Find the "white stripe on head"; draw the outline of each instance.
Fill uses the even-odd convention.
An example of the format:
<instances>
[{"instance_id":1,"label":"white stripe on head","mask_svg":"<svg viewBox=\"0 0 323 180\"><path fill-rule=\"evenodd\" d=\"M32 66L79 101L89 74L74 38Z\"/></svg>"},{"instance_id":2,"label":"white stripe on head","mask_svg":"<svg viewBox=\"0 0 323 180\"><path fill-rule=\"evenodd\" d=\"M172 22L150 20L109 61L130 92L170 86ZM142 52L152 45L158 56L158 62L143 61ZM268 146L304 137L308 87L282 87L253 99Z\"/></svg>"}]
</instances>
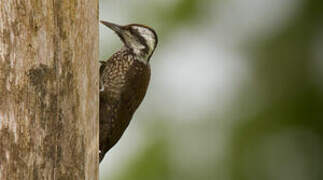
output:
<instances>
[{"instance_id":1,"label":"white stripe on head","mask_svg":"<svg viewBox=\"0 0 323 180\"><path fill-rule=\"evenodd\" d=\"M149 54L151 54L155 47L156 41L155 43L156 39L155 35L150 29L140 26L133 26L133 29L137 30L145 40L148 46L149 50Z\"/></svg>"}]
</instances>

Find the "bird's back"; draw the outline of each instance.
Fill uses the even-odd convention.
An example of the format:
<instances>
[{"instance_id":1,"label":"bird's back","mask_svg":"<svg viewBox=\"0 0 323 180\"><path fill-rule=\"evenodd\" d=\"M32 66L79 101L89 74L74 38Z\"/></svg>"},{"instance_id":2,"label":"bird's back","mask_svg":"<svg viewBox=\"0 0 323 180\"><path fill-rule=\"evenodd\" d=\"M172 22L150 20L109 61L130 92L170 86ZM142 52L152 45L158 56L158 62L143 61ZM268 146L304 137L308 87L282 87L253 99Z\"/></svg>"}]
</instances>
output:
<instances>
[{"instance_id":1,"label":"bird's back","mask_svg":"<svg viewBox=\"0 0 323 180\"><path fill-rule=\"evenodd\" d=\"M103 63L100 69L100 112L99 116L100 122L100 162L105 154L121 137L128 125L134 113L144 98L150 79L150 67L148 63L147 64L134 58L137 57L128 49L124 49L114 54L107 62Z\"/></svg>"}]
</instances>

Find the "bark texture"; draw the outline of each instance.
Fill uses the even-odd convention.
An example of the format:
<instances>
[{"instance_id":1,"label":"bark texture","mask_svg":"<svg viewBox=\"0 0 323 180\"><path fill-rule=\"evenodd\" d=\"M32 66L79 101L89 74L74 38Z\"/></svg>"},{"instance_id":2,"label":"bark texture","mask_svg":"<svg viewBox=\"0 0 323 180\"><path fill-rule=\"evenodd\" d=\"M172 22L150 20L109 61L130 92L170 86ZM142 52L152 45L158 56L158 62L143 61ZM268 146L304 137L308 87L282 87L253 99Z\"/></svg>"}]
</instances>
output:
<instances>
[{"instance_id":1,"label":"bark texture","mask_svg":"<svg viewBox=\"0 0 323 180\"><path fill-rule=\"evenodd\" d=\"M0 180L29 179L57 179L76 180L87 179L93 180L98 179L98 113L99 109L98 84L99 74L98 69L98 0L0 0L0 176Z\"/></svg>"}]
</instances>

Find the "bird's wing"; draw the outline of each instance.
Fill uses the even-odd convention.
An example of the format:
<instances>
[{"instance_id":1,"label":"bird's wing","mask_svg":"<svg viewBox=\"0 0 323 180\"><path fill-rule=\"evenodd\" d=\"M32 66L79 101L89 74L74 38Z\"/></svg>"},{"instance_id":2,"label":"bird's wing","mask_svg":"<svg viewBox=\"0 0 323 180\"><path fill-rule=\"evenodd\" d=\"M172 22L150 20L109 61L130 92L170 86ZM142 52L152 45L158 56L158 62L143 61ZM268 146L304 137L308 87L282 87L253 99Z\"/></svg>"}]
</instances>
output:
<instances>
[{"instance_id":1,"label":"bird's wing","mask_svg":"<svg viewBox=\"0 0 323 180\"><path fill-rule=\"evenodd\" d=\"M99 61L100 65L100 76L102 74L104 69L105 69L106 63L106 61Z\"/></svg>"}]
</instances>

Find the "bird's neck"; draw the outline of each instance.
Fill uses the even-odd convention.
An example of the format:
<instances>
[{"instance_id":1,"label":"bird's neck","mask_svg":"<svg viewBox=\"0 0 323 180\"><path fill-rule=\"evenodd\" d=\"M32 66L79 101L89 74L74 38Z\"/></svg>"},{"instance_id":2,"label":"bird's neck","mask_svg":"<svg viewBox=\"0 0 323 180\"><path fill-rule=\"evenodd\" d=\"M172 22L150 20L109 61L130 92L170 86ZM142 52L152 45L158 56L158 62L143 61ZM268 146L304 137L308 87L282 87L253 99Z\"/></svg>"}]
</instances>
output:
<instances>
[{"instance_id":1,"label":"bird's neck","mask_svg":"<svg viewBox=\"0 0 323 180\"><path fill-rule=\"evenodd\" d=\"M126 46L123 46L122 50L129 51L135 56L137 60L144 63L144 64L148 64L149 62L150 57L151 55L144 49L146 48L137 48L129 47L125 45Z\"/></svg>"}]
</instances>

